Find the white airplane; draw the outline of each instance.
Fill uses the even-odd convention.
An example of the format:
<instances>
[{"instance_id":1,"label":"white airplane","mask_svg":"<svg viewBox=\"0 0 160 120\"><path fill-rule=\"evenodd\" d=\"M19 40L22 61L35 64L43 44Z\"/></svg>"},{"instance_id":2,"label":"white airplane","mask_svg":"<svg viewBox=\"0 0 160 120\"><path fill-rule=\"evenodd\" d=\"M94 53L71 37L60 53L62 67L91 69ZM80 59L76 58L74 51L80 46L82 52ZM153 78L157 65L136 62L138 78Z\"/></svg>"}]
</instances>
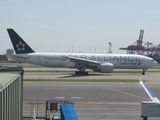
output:
<instances>
[{"instance_id":1,"label":"white airplane","mask_svg":"<svg viewBox=\"0 0 160 120\"><path fill-rule=\"evenodd\" d=\"M145 85L141 80L140 83L143 87L153 102L156 103L160 104L160 101L159 100L154 94L147 86L148 85Z\"/></svg>"},{"instance_id":2,"label":"white airplane","mask_svg":"<svg viewBox=\"0 0 160 120\"><path fill-rule=\"evenodd\" d=\"M48 67L61 68L75 68L79 70L74 73L80 75L84 74L88 74L89 73L84 70L89 69L90 69L96 72L107 73L112 73L114 68L115 69L142 69L142 75L144 75L146 70L151 67L157 65L157 62L153 59L152 58L140 55L122 54L104 54L84 53L61 53L35 52L19 35L12 29L7 29L9 35L14 48L16 54L10 55L6 55L10 58L15 60L19 62L22 62L34 64Z\"/></svg>"}]
</instances>

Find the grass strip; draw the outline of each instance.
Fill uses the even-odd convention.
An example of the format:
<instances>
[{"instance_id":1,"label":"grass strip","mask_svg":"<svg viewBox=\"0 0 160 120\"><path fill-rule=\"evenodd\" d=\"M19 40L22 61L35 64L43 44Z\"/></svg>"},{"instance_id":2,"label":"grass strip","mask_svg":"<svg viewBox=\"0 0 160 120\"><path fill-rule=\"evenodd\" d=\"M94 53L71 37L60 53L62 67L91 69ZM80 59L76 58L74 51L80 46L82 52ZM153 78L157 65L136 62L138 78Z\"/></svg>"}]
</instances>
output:
<instances>
[{"instance_id":1,"label":"grass strip","mask_svg":"<svg viewBox=\"0 0 160 120\"><path fill-rule=\"evenodd\" d=\"M24 81L37 82L111 82L126 83L136 83L140 81L139 79L24 79Z\"/></svg>"}]
</instances>

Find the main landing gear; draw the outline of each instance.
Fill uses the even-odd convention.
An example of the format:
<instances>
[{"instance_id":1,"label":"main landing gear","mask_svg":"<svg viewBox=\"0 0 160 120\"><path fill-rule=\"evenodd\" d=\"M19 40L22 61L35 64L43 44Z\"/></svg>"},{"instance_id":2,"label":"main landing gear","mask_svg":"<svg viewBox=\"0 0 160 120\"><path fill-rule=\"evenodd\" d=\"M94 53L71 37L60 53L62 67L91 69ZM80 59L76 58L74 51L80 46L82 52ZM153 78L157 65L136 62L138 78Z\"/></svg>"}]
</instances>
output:
<instances>
[{"instance_id":1,"label":"main landing gear","mask_svg":"<svg viewBox=\"0 0 160 120\"><path fill-rule=\"evenodd\" d=\"M88 72L82 71L76 71L75 74L78 75L88 75Z\"/></svg>"},{"instance_id":2,"label":"main landing gear","mask_svg":"<svg viewBox=\"0 0 160 120\"><path fill-rule=\"evenodd\" d=\"M74 73L77 75L88 75L88 72L85 71L86 67L87 66L82 66L82 67L77 69L79 70Z\"/></svg>"},{"instance_id":3,"label":"main landing gear","mask_svg":"<svg viewBox=\"0 0 160 120\"><path fill-rule=\"evenodd\" d=\"M143 75L145 75L145 69L143 69L142 74Z\"/></svg>"}]
</instances>

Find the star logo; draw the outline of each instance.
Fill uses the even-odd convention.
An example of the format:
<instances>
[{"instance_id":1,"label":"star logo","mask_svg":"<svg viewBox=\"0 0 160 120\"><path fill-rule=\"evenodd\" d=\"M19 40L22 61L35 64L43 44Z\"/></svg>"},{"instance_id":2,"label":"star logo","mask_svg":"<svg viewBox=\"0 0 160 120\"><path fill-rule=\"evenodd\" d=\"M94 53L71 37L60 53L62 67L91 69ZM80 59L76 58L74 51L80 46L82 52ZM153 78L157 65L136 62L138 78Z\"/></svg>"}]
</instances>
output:
<instances>
[{"instance_id":1,"label":"star logo","mask_svg":"<svg viewBox=\"0 0 160 120\"><path fill-rule=\"evenodd\" d=\"M24 43L20 42L15 46L17 47L17 51L25 51L25 47L26 45Z\"/></svg>"}]
</instances>

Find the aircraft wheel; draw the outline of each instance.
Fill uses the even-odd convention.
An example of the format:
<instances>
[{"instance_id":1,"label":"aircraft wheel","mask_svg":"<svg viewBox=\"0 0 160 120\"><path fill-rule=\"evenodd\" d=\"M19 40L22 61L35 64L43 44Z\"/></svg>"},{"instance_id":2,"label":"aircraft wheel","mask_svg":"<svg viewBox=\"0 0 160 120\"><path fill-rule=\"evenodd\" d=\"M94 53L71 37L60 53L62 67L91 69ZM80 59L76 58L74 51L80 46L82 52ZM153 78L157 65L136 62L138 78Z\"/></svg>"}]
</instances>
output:
<instances>
[{"instance_id":1,"label":"aircraft wheel","mask_svg":"<svg viewBox=\"0 0 160 120\"><path fill-rule=\"evenodd\" d=\"M84 72L84 75L88 75L88 72Z\"/></svg>"},{"instance_id":2,"label":"aircraft wheel","mask_svg":"<svg viewBox=\"0 0 160 120\"><path fill-rule=\"evenodd\" d=\"M145 75L145 70L143 68L142 75Z\"/></svg>"},{"instance_id":3,"label":"aircraft wheel","mask_svg":"<svg viewBox=\"0 0 160 120\"><path fill-rule=\"evenodd\" d=\"M145 75L145 72L142 72L142 75Z\"/></svg>"},{"instance_id":4,"label":"aircraft wheel","mask_svg":"<svg viewBox=\"0 0 160 120\"><path fill-rule=\"evenodd\" d=\"M88 72L83 72L85 71L81 72L83 71L76 71L75 74L78 75L88 75Z\"/></svg>"}]
</instances>

